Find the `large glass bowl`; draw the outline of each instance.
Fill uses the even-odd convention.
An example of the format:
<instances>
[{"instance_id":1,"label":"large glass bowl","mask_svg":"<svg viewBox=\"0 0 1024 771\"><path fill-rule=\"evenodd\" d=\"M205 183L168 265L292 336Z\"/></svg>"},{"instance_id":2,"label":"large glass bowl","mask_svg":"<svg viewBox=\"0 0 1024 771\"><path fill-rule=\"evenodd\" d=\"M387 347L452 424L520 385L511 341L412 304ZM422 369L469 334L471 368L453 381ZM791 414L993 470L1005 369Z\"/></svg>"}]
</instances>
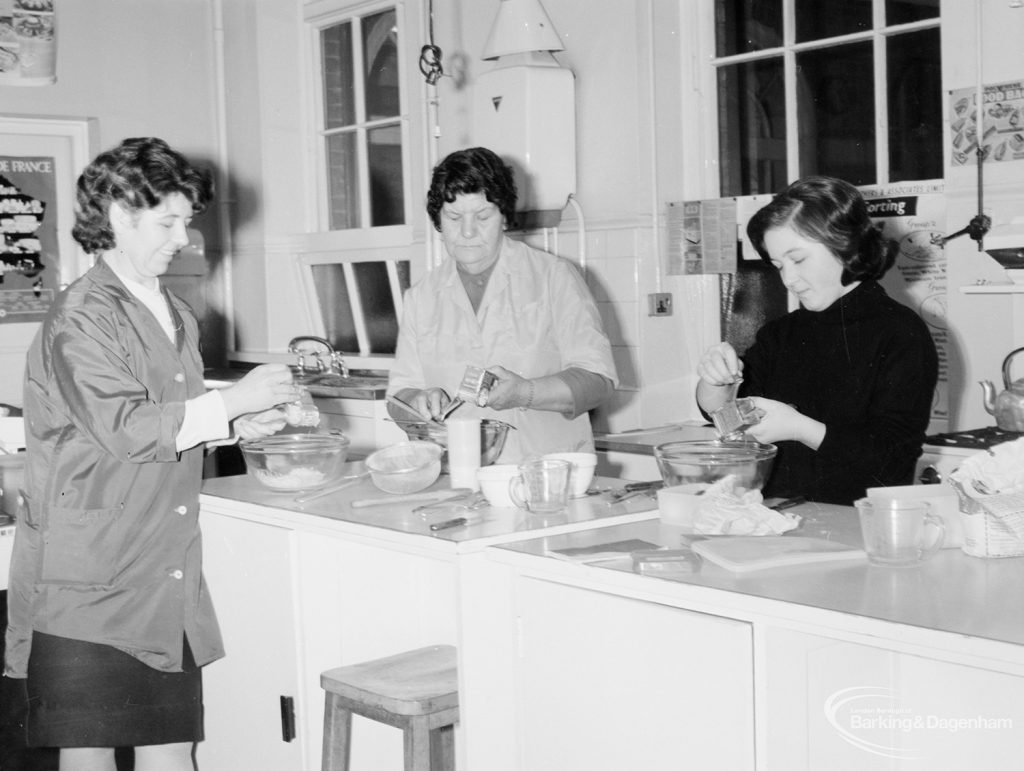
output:
<instances>
[{"instance_id":1,"label":"large glass bowl","mask_svg":"<svg viewBox=\"0 0 1024 771\"><path fill-rule=\"evenodd\" d=\"M494 463L502 451L510 425L499 420L483 419L481 423L481 466L487 466ZM441 446L445 451L442 456L441 463L443 472L448 472L448 463L447 450L448 434L446 425L424 422L414 422L410 423L402 423L401 426L411 440L429 441Z\"/></svg>"},{"instance_id":2,"label":"large glass bowl","mask_svg":"<svg viewBox=\"0 0 1024 771\"><path fill-rule=\"evenodd\" d=\"M777 451L776 446L752 441L729 441L707 439L673 442L659 445L654 448L654 455L665 486L696 484L711 484L729 475L736 475L735 489L761 490L769 477Z\"/></svg>"},{"instance_id":3,"label":"large glass bowl","mask_svg":"<svg viewBox=\"0 0 1024 771\"><path fill-rule=\"evenodd\" d=\"M425 441L409 441L398 443L376 451L367 457L365 463L370 472L372 482L381 490L388 493L403 494L418 492L433 484L441 473L441 464L440 457L443 451L439 445Z\"/></svg>"},{"instance_id":4,"label":"large glass bowl","mask_svg":"<svg viewBox=\"0 0 1024 771\"><path fill-rule=\"evenodd\" d=\"M339 432L327 433L279 434L257 439L241 440L239 446L245 461L247 473L266 488L283 492L303 492L318 489L339 478L347 458L350 440Z\"/></svg>"}]
</instances>

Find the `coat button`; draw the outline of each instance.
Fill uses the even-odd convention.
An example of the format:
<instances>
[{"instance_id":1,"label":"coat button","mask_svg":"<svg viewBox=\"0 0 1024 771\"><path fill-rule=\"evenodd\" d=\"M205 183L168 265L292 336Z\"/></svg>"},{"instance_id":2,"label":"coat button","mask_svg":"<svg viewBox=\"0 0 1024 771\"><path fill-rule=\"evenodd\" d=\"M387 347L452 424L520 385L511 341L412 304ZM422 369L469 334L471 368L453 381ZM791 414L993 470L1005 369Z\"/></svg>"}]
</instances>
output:
<instances>
[{"instance_id":1,"label":"coat button","mask_svg":"<svg viewBox=\"0 0 1024 771\"><path fill-rule=\"evenodd\" d=\"M188 507L184 505L180 505L175 508L175 512L180 515L185 515L188 511Z\"/></svg>"},{"instance_id":2,"label":"coat button","mask_svg":"<svg viewBox=\"0 0 1024 771\"><path fill-rule=\"evenodd\" d=\"M183 579L183 571L179 570L175 570L170 574L172 578L179 580Z\"/></svg>"},{"instance_id":3,"label":"coat button","mask_svg":"<svg viewBox=\"0 0 1024 771\"><path fill-rule=\"evenodd\" d=\"M178 373L174 375L174 380L179 383L184 382L185 378L184 374L182 373Z\"/></svg>"}]
</instances>

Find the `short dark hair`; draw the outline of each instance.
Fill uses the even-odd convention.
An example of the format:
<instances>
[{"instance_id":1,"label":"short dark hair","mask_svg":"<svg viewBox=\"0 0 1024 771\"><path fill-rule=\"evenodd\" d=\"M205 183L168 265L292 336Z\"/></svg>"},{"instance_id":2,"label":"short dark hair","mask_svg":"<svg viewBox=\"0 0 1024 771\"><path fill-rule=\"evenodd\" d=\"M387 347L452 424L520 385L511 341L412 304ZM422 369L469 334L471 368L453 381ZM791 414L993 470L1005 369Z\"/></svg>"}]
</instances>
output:
<instances>
[{"instance_id":1,"label":"short dark hair","mask_svg":"<svg viewBox=\"0 0 1024 771\"><path fill-rule=\"evenodd\" d=\"M194 168L185 157L174 150L161 138L126 138L116 147L97 156L78 178L75 209L76 219L71 234L87 253L94 254L115 247L115 238L109 219L110 204L116 202L132 213L158 206L171 193L180 193L190 201L194 214L200 214L213 198L213 184L209 171Z\"/></svg>"},{"instance_id":2,"label":"short dark hair","mask_svg":"<svg viewBox=\"0 0 1024 771\"><path fill-rule=\"evenodd\" d=\"M894 263L898 245L883 236L871 219L863 196L855 186L838 178L823 176L811 176L796 181L774 196L771 202L754 214L747 226L747 237L762 259L770 264L771 260L765 248L764 238L766 231L789 225L806 238L824 244L843 264L842 284L847 285L857 280L881 278Z\"/></svg>"},{"instance_id":3,"label":"short dark hair","mask_svg":"<svg viewBox=\"0 0 1024 771\"><path fill-rule=\"evenodd\" d=\"M474 147L453 152L446 157L434 168L430 187L428 192L426 209L436 230L440 231L440 212L445 203L452 203L459 194L483 193L486 199L497 206L509 228L516 225L515 213L517 194L513 169L491 150L481 147Z\"/></svg>"}]
</instances>

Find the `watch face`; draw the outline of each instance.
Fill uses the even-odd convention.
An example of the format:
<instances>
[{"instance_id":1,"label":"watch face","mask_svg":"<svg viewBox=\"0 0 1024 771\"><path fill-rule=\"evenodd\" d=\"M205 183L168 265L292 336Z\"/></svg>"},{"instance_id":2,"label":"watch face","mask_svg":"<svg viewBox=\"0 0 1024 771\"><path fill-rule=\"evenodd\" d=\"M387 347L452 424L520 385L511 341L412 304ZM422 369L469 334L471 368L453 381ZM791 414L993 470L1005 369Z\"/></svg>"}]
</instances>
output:
<instances>
[{"instance_id":1,"label":"watch face","mask_svg":"<svg viewBox=\"0 0 1024 771\"><path fill-rule=\"evenodd\" d=\"M900 239L899 245L900 253L909 259L921 262L925 262L938 259L942 252L942 242L943 234L936 231L920 230L907 234Z\"/></svg>"}]
</instances>

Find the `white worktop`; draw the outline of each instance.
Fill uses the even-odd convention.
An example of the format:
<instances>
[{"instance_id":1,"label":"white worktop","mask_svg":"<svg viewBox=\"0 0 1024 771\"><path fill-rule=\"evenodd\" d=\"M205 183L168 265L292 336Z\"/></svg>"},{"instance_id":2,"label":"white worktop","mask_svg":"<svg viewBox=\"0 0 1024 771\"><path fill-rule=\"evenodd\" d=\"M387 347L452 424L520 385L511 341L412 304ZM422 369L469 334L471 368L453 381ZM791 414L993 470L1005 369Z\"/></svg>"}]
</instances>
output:
<instances>
[{"instance_id":1,"label":"white worktop","mask_svg":"<svg viewBox=\"0 0 1024 771\"><path fill-rule=\"evenodd\" d=\"M200 762L214 767L249 747L245 760L253 769L318 768L323 700L317 678L324 669L427 644L448 643L458 646L461 722L456 734L458 768L509 771L611 767L678 768L680 735L694 767L730 769L906 768L866 750L844 726L854 718L842 711L825 720L823 709L846 693L872 689L874 715L895 704L916 717L998 718L1011 729L888 735L893 754L924 748L930 769L959 769L969 758L999 769L992 757L1019 757L1024 748L1024 711L1018 697L1024 678L1024 558L980 559L949 548L915 569L879 568L864 561L825 563L736 574L704 561L698 573L671 579L633 573L630 558L585 565L551 556L554 549L636 539L679 548L687 536L680 527L662 523L650 497L610 506L605 495L574 500L565 513L544 519L511 509L483 509L481 522L434 533L409 502L354 509L351 501L386 496L367 481L300 506L293 495L268 492L245 476L207 480L202 494L205 564L230 655L207 671L208 737L200 748ZM794 510L805 519L791 537L816 536L859 546L861 539L852 508L805 503ZM400 767L400 741L371 724L358 726L355 767ZM294 696L299 741L282 742L277 733L279 694ZM234 727L241 724L264 739L251 745ZM617 479L597 478L597 487L619 486ZM612 721L616 731L594 731ZM450 485L445 475L431 489ZM267 676L250 677L258 665Z\"/></svg>"},{"instance_id":2,"label":"white worktop","mask_svg":"<svg viewBox=\"0 0 1024 771\"><path fill-rule=\"evenodd\" d=\"M670 581L690 587L720 590L749 597L781 602L959 635L1024 646L1024 558L984 559L966 555L958 548L945 548L929 561L909 569L873 566L865 558L735 573L704 560L696 573L668 579L643 575L644 581ZM550 539L521 541L501 547L516 553L545 556L555 549L638 539L676 549L693 539L681 527L654 519L595 532L569 534ZM855 508L825 504L805 503L790 510L804 517L801 526L786 537L815 536L861 548L862 540ZM632 560L624 558L576 567L632 573Z\"/></svg>"},{"instance_id":3,"label":"white worktop","mask_svg":"<svg viewBox=\"0 0 1024 771\"><path fill-rule=\"evenodd\" d=\"M246 475L208 479L203 488L205 503L213 503L221 510L233 508L250 518L342 533L373 534L380 539L413 543L423 548L452 553L540 535L552 535L598 526L608 526L657 517L656 500L642 495L614 504L609 503L607 495L585 497L571 500L565 511L549 515L539 515L517 509L487 507L469 512L455 507L438 506L423 514L412 510L422 503L392 502L397 497L381 491L367 477L354 485L302 504L295 503L300 494L274 492L264 488ZM432 532L429 524L462 516L471 518L470 524ZM451 488L450 477L443 475L424 492L441 491ZM619 484L617 480L597 477L591 487L609 488ZM350 506L354 500L380 499L384 504L357 508ZM364 468L361 462L348 463L343 475L358 473Z\"/></svg>"}]
</instances>

